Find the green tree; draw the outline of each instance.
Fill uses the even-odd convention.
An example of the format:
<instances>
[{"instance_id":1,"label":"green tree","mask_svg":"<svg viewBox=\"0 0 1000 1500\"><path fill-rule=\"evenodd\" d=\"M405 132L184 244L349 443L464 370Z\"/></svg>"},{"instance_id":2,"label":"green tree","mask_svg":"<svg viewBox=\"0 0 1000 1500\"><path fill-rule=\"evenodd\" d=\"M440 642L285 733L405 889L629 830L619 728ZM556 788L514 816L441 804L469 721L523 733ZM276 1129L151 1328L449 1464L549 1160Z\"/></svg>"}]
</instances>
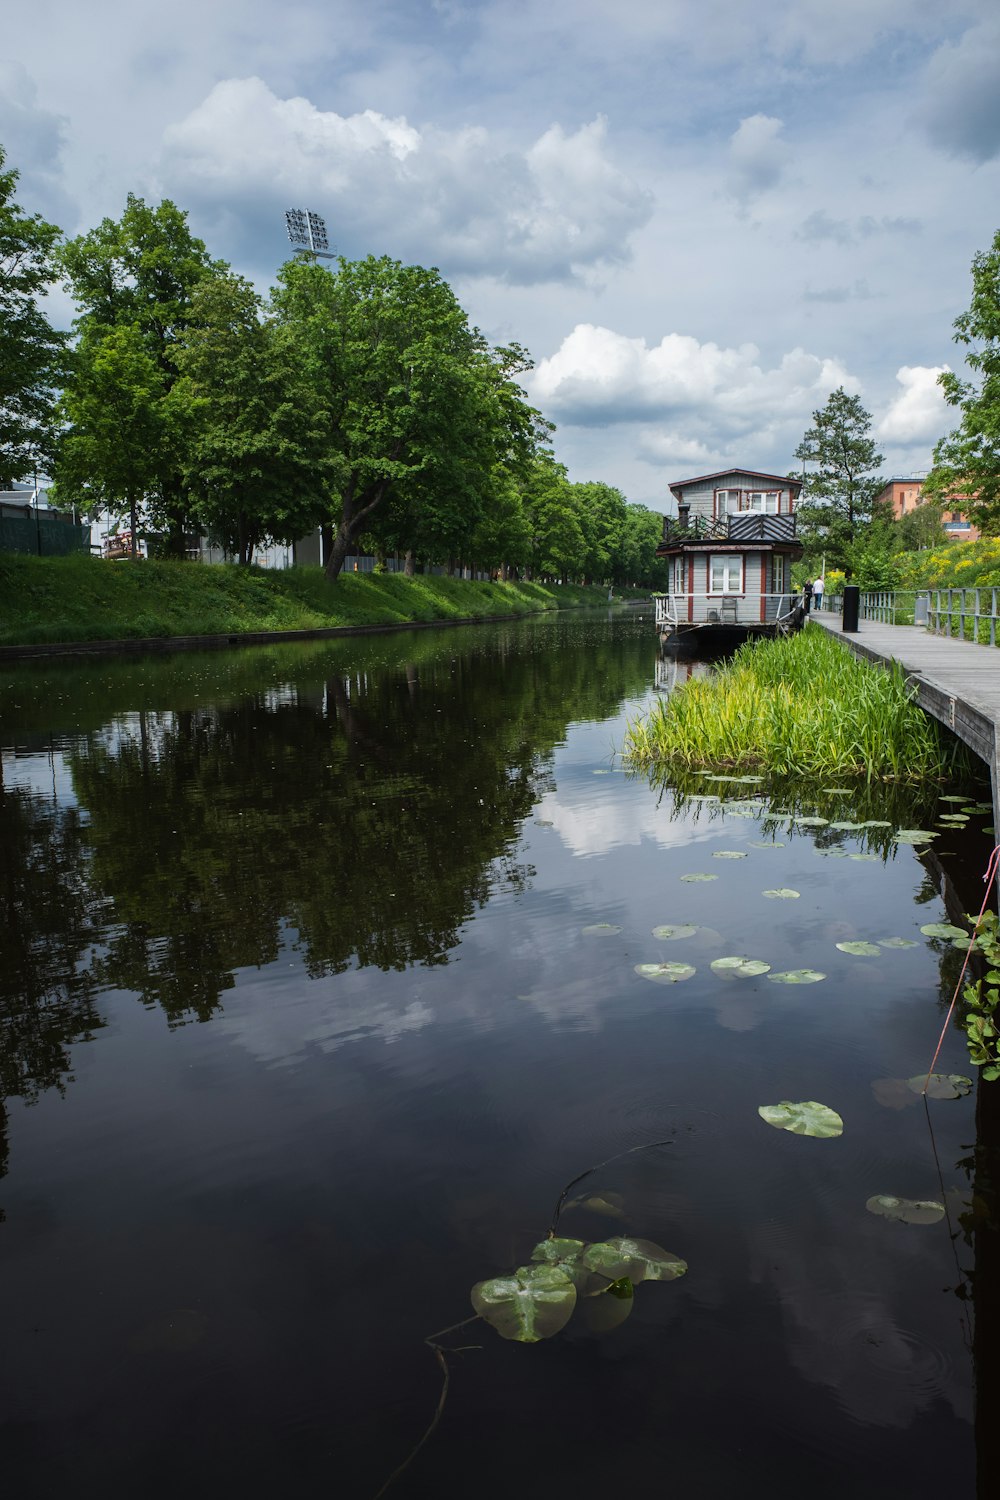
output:
<instances>
[{"instance_id":1,"label":"green tree","mask_svg":"<svg viewBox=\"0 0 1000 1500\"><path fill-rule=\"evenodd\" d=\"M225 270L221 263L211 261L204 243L191 234L185 213L167 199L154 208L130 193L121 221L106 219L95 229L63 245L59 258L68 286L81 310L73 325L79 337L79 355L73 380L88 380L86 361L96 359L104 341L117 336L127 345L140 344L158 373L160 403L168 403L179 376L177 353L190 318L194 291L202 281ZM156 447L151 454L156 470L155 482L147 492L152 523L165 529L167 552L184 556L186 531L191 526L190 499L180 447L170 442ZM108 476L95 467L89 482L99 492L110 488ZM172 426L173 414L164 410L159 421L163 433ZM138 401L134 410L143 425L151 419ZM95 443L94 462L106 449ZM88 435L81 419L78 436ZM133 330L127 338L120 331Z\"/></svg>"},{"instance_id":2,"label":"green tree","mask_svg":"<svg viewBox=\"0 0 1000 1500\"><path fill-rule=\"evenodd\" d=\"M922 499L913 510L903 514L895 524L895 537L897 550L904 551L926 550L940 544L944 535L942 530L944 507L939 501Z\"/></svg>"},{"instance_id":3,"label":"green tree","mask_svg":"<svg viewBox=\"0 0 1000 1500\"><path fill-rule=\"evenodd\" d=\"M88 512L103 507L115 518L129 517L133 556L137 549L137 532L159 483L165 453L175 445L173 416L165 401L166 381L138 327L126 324L106 329L85 328L73 356L70 377L59 407L65 426L53 468L58 493L69 495Z\"/></svg>"},{"instance_id":4,"label":"green tree","mask_svg":"<svg viewBox=\"0 0 1000 1500\"><path fill-rule=\"evenodd\" d=\"M957 493L963 497L963 509L981 530L994 535L1000 528L1000 230L996 232L989 252L977 252L972 261L973 292L970 307L954 321L954 341L964 347L966 363L974 378L966 380L951 371L938 377L947 401L961 412L960 427L938 443L934 451L934 465L924 485L924 493L943 499Z\"/></svg>"},{"instance_id":5,"label":"green tree","mask_svg":"<svg viewBox=\"0 0 1000 1500\"><path fill-rule=\"evenodd\" d=\"M53 257L60 230L37 215L27 215L13 199L19 174L14 168L5 168L6 153L0 146L0 489L31 474L50 453L56 391L64 373L66 336L52 328L37 299L58 276Z\"/></svg>"},{"instance_id":6,"label":"green tree","mask_svg":"<svg viewBox=\"0 0 1000 1500\"><path fill-rule=\"evenodd\" d=\"M236 555L241 564L250 563L255 547L268 540L292 542L321 520L335 476L329 452L326 408L309 378L304 359L290 329L264 317L261 300L243 277L221 274L203 280L192 293L190 318L182 333L175 356L182 378L173 388L172 401L186 436L181 467L196 518L211 538Z\"/></svg>"},{"instance_id":7,"label":"green tree","mask_svg":"<svg viewBox=\"0 0 1000 1500\"><path fill-rule=\"evenodd\" d=\"M874 503L883 483L878 473L883 457L870 435L872 418L857 396L849 396L842 386L830 394L825 406L813 412L813 422L795 451L795 457L816 467L805 474L804 493L807 498L798 508L799 535L809 552L825 551L828 562L846 562L848 550L860 531L872 520Z\"/></svg>"},{"instance_id":8,"label":"green tree","mask_svg":"<svg viewBox=\"0 0 1000 1500\"><path fill-rule=\"evenodd\" d=\"M384 256L355 262L340 259L333 272L297 259L284 265L271 301L276 314L302 345L311 375L329 413L329 440L336 481L331 509L327 577L336 579L348 552L363 534L375 536L379 544L437 555L458 556L469 544L492 491L493 472L509 430L503 427L504 406L518 393L500 352L489 351L437 270L403 265Z\"/></svg>"}]
</instances>

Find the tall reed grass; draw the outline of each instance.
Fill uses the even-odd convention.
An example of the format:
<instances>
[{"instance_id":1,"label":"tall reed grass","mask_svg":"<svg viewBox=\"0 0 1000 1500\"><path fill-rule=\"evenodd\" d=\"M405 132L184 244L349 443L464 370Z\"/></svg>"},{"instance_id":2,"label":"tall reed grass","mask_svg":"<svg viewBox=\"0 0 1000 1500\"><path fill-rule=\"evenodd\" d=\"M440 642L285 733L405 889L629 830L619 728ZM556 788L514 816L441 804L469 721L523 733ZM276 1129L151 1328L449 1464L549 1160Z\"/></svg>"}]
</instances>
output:
<instances>
[{"instance_id":1,"label":"tall reed grass","mask_svg":"<svg viewBox=\"0 0 1000 1500\"><path fill-rule=\"evenodd\" d=\"M677 768L721 767L766 770L770 776L832 774L919 782L967 770L970 758L964 746L918 707L899 667L887 670L864 663L824 631L808 628L791 638L745 645L711 677L692 680L674 690L646 719L629 723L622 754L636 766L667 765Z\"/></svg>"}]
</instances>

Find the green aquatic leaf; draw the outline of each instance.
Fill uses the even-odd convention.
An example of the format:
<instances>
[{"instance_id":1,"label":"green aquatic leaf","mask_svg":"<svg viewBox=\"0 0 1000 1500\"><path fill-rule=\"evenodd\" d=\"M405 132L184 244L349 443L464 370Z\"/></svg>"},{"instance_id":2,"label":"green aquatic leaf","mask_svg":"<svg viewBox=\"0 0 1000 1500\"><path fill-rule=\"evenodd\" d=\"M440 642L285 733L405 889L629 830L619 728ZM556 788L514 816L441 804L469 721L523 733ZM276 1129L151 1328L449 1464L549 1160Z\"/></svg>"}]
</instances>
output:
<instances>
[{"instance_id":1,"label":"green aquatic leaf","mask_svg":"<svg viewBox=\"0 0 1000 1500\"><path fill-rule=\"evenodd\" d=\"M791 822L794 826L806 828L812 827L835 826L837 825L829 825L829 820L818 816L799 816L791 818Z\"/></svg>"},{"instance_id":2,"label":"green aquatic leaf","mask_svg":"<svg viewBox=\"0 0 1000 1500\"><path fill-rule=\"evenodd\" d=\"M577 1298L576 1287L567 1273L559 1267L546 1264L530 1264L519 1268L511 1274L479 1282L472 1288L471 1299L474 1310L505 1339L531 1343L553 1336L570 1320Z\"/></svg>"},{"instance_id":3,"label":"green aquatic leaf","mask_svg":"<svg viewBox=\"0 0 1000 1500\"><path fill-rule=\"evenodd\" d=\"M822 981L827 977L824 973L806 968L772 973L768 976L770 981L786 984L809 984Z\"/></svg>"},{"instance_id":4,"label":"green aquatic leaf","mask_svg":"<svg viewBox=\"0 0 1000 1500\"><path fill-rule=\"evenodd\" d=\"M747 857L746 853L742 851L723 850L713 852L712 857L719 859L732 860L742 859Z\"/></svg>"},{"instance_id":5,"label":"green aquatic leaf","mask_svg":"<svg viewBox=\"0 0 1000 1500\"><path fill-rule=\"evenodd\" d=\"M877 940L881 947L893 949L901 949L917 947L921 946L913 940L897 937L892 937Z\"/></svg>"},{"instance_id":6,"label":"green aquatic leaf","mask_svg":"<svg viewBox=\"0 0 1000 1500\"><path fill-rule=\"evenodd\" d=\"M611 774L610 768L599 768L592 770L592 775L606 775Z\"/></svg>"},{"instance_id":7,"label":"green aquatic leaf","mask_svg":"<svg viewBox=\"0 0 1000 1500\"><path fill-rule=\"evenodd\" d=\"M821 789L824 794L835 795L848 795L852 789L847 788L833 787L827 787Z\"/></svg>"},{"instance_id":8,"label":"green aquatic leaf","mask_svg":"<svg viewBox=\"0 0 1000 1500\"><path fill-rule=\"evenodd\" d=\"M624 1218L624 1200L621 1194L609 1191L600 1194L582 1195L567 1202L564 1206L564 1213L572 1209L582 1208L595 1213L619 1219Z\"/></svg>"},{"instance_id":9,"label":"green aquatic leaf","mask_svg":"<svg viewBox=\"0 0 1000 1500\"><path fill-rule=\"evenodd\" d=\"M964 1075L946 1075L938 1073L932 1073L928 1075L923 1074L912 1077L907 1080L908 1085L914 1093L920 1094L925 1092L926 1082L926 1096L936 1099L952 1099L966 1096L972 1091L972 1080Z\"/></svg>"},{"instance_id":10,"label":"green aquatic leaf","mask_svg":"<svg viewBox=\"0 0 1000 1500\"><path fill-rule=\"evenodd\" d=\"M601 1279L600 1294L588 1296L581 1305L584 1320L590 1331L597 1334L607 1334L621 1326L631 1314L634 1306L634 1288L628 1277L622 1277L606 1286Z\"/></svg>"},{"instance_id":11,"label":"green aquatic leaf","mask_svg":"<svg viewBox=\"0 0 1000 1500\"><path fill-rule=\"evenodd\" d=\"M930 830L910 829L896 831L892 838L898 843L905 843L916 844L934 839L940 836L935 832Z\"/></svg>"},{"instance_id":12,"label":"green aquatic leaf","mask_svg":"<svg viewBox=\"0 0 1000 1500\"><path fill-rule=\"evenodd\" d=\"M837 1138L843 1133L843 1120L837 1112L817 1101L790 1102L782 1100L779 1104L760 1106L757 1112L765 1122L775 1127L797 1134L820 1138Z\"/></svg>"},{"instance_id":13,"label":"green aquatic leaf","mask_svg":"<svg viewBox=\"0 0 1000 1500\"><path fill-rule=\"evenodd\" d=\"M969 932L950 923L932 923L921 926L920 930L925 936L943 938L958 938L967 937Z\"/></svg>"},{"instance_id":14,"label":"green aquatic leaf","mask_svg":"<svg viewBox=\"0 0 1000 1500\"><path fill-rule=\"evenodd\" d=\"M897 1078L874 1080L871 1086L875 1099L881 1106L898 1111L916 1104L917 1098L906 1080Z\"/></svg>"},{"instance_id":15,"label":"green aquatic leaf","mask_svg":"<svg viewBox=\"0 0 1000 1500\"><path fill-rule=\"evenodd\" d=\"M938 800L942 802L955 803L970 803L974 800L971 797L957 794L948 794L946 795L941 795Z\"/></svg>"},{"instance_id":16,"label":"green aquatic leaf","mask_svg":"<svg viewBox=\"0 0 1000 1500\"><path fill-rule=\"evenodd\" d=\"M659 983L670 984L680 982L690 978L695 974L696 970L693 966L680 963L665 963L641 964L634 966L634 970L639 976Z\"/></svg>"},{"instance_id":17,"label":"green aquatic leaf","mask_svg":"<svg viewBox=\"0 0 1000 1500\"><path fill-rule=\"evenodd\" d=\"M694 936L700 930L696 924L666 924L652 928L652 935L659 940L667 941L680 940Z\"/></svg>"},{"instance_id":18,"label":"green aquatic leaf","mask_svg":"<svg viewBox=\"0 0 1000 1500\"><path fill-rule=\"evenodd\" d=\"M879 820L871 819L865 821L862 826L866 828L892 828L891 822L887 820Z\"/></svg>"},{"instance_id":19,"label":"green aquatic leaf","mask_svg":"<svg viewBox=\"0 0 1000 1500\"><path fill-rule=\"evenodd\" d=\"M865 852L859 852L855 851L848 854L849 859L860 862L881 862L879 856Z\"/></svg>"},{"instance_id":20,"label":"green aquatic leaf","mask_svg":"<svg viewBox=\"0 0 1000 1500\"><path fill-rule=\"evenodd\" d=\"M717 794L686 794L687 800L692 802L719 803L721 799Z\"/></svg>"},{"instance_id":21,"label":"green aquatic leaf","mask_svg":"<svg viewBox=\"0 0 1000 1500\"><path fill-rule=\"evenodd\" d=\"M750 842L750 847L762 849L779 848L787 847L784 842L775 840L757 840Z\"/></svg>"},{"instance_id":22,"label":"green aquatic leaf","mask_svg":"<svg viewBox=\"0 0 1000 1500\"><path fill-rule=\"evenodd\" d=\"M616 1238L589 1245L582 1257L584 1265L612 1281L625 1277L635 1284L645 1281L660 1281L676 1279L688 1270L686 1262L650 1241L625 1237Z\"/></svg>"},{"instance_id":23,"label":"green aquatic leaf","mask_svg":"<svg viewBox=\"0 0 1000 1500\"><path fill-rule=\"evenodd\" d=\"M873 1214L893 1220L915 1225L927 1225L937 1223L944 1217L945 1209L943 1204L930 1200L911 1200L888 1195L874 1195L866 1201L866 1209Z\"/></svg>"},{"instance_id":24,"label":"green aquatic leaf","mask_svg":"<svg viewBox=\"0 0 1000 1500\"><path fill-rule=\"evenodd\" d=\"M779 888L765 890L761 893L766 897L774 899L797 899L801 896L799 892L790 888Z\"/></svg>"},{"instance_id":25,"label":"green aquatic leaf","mask_svg":"<svg viewBox=\"0 0 1000 1500\"><path fill-rule=\"evenodd\" d=\"M878 945L865 941L849 941L847 942L837 942L836 947L844 953L856 956L881 956L881 951Z\"/></svg>"},{"instance_id":26,"label":"green aquatic leaf","mask_svg":"<svg viewBox=\"0 0 1000 1500\"><path fill-rule=\"evenodd\" d=\"M831 830L838 831L857 831L863 828L865 824L851 821L839 821L830 823Z\"/></svg>"},{"instance_id":27,"label":"green aquatic leaf","mask_svg":"<svg viewBox=\"0 0 1000 1500\"><path fill-rule=\"evenodd\" d=\"M731 972L742 977L755 977L769 972L771 966L763 961L736 956L729 956L714 960L711 964L712 969L719 972Z\"/></svg>"},{"instance_id":28,"label":"green aquatic leaf","mask_svg":"<svg viewBox=\"0 0 1000 1500\"><path fill-rule=\"evenodd\" d=\"M581 931L581 935L589 937L605 937L621 933L622 927L618 925L603 922L582 927Z\"/></svg>"},{"instance_id":29,"label":"green aquatic leaf","mask_svg":"<svg viewBox=\"0 0 1000 1500\"><path fill-rule=\"evenodd\" d=\"M552 1264L574 1261L579 1258L585 1248L586 1242L570 1238L552 1237L539 1242L534 1248L531 1255L531 1261Z\"/></svg>"},{"instance_id":30,"label":"green aquatic leaf","mask_svg":"<svg viewBox=\"0 0 1000 1500\"><path fill-rule=\"evenodd\" d=\"M713 881L719 878L718 875L706 873L690 873L679 876L681 880L690 883L696 883Z\"/></svg>"}]
</instances>

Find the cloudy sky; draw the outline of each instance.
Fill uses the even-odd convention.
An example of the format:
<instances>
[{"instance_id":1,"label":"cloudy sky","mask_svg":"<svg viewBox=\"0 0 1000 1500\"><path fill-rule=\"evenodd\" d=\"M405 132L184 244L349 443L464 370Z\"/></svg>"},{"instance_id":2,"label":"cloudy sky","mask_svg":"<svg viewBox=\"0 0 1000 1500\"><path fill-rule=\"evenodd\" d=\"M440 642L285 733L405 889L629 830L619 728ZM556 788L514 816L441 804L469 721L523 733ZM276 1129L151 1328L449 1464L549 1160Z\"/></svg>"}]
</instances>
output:
<instances>
[{"instance_id":1,"label":"cloudy sky","mask_svg":"<svg viewBox=\"0 0 1000 1500\"><path fill-rule=\"evenodd\" d=\"M839 383L859 394L874 416L888 474L925 469L934 440L955 424L934 383L942 366L961 367L951 323L969 302L971 261L1000 225L1000 7L988 0L588 0L91 0L38 0L5 9L0 66L0 139L21 175L19 201L76 233L122 211L127 193L175 199L212 250L266 288L287 252L282 211L300 205L324 214L334 247L349 258L372 252L440 267L476 324L494 341L520 340L536 358L529 394L557 425L556 451L574 479L604 479L655 509L665 509L668 482L734 463L784 473L812 413Z\"/></svg>"}]
</instances>

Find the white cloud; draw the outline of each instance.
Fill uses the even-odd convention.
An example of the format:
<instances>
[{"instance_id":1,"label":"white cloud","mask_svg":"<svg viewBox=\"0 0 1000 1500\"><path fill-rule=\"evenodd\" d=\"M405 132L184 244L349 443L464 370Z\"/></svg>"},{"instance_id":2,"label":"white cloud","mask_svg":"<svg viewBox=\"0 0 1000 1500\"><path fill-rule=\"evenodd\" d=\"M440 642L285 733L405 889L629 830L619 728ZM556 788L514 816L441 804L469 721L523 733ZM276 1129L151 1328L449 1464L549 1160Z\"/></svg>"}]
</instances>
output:
<instances>
[{"instance_id":1,"label":"white cloud","mask_svg":"<svg viewBox=\"0 0 1000 1500\"><path fill-rule=\"evenodd\" d=\"M719 438L738 435L795 417L805 417L838 385L857 391L858 384L838 360L819 357L799 348L785 354L775 366L764 368L756 344L727 348L680 334L669 334L651 349L643 338L630 338L604 327L579 323L552 357L542 360L531 378L531 394L549 415L565 421L594 425L643 420L652 416L681 418L688 453L694 457L705 436L690 429L699 421L713 431L712 448L717 448ZM669 459L676 453L676 439L671 443ZM647 457L654 454L647 442Z\"/></svg>"},{"instance_id":2,"label":"white cloud","mask_svg":"<svg viewBox=\"0 0 1000 1500\"><path fill-rule=\"evenodd\" d=\"M781 178L789 153L788 146L781 137L783 126L782 120L759 113L743 119L730 139L730 159L729 192L743 204L760 193L777 185Z\"/></svg>"},{"instance_id":3,"label":"white cloud","mask_svg":"<svg viewBox=\"0 0 1000 1500\"><path fill-rule=\"evenodd\" d=\"M882 440L904 445L936 442L954 423L950 418L951 410L945 400L938 380L940 375L950 368L946 365L936 366L902 366L895 377L903 389L895 398L877 428L878 437Z\"/></svg>"},{"instance_id":4,"label":"white cloud","mask_svg":"<svg viewBox=\"0 0 1000 1500\"><path fill-rule=\"evenodd\" d=\"M566 280L629 258L629 236L650 217L651 197L610 159L606 121L600 117L570 133L556 123L525 149L513 149L483 128L416 128L404 118L390 118L371 109L347 117L319 109L307 98L279 99L259 77L219 83L193 112L165 132L164 177L189 199L213 200L233 211L252 202L256 213L266 204L272 215L295 200L325 212L338 247L350 254L372 249L445 266L451 274L490 275L517 283Z\"/></svg>"}]
</instances>

